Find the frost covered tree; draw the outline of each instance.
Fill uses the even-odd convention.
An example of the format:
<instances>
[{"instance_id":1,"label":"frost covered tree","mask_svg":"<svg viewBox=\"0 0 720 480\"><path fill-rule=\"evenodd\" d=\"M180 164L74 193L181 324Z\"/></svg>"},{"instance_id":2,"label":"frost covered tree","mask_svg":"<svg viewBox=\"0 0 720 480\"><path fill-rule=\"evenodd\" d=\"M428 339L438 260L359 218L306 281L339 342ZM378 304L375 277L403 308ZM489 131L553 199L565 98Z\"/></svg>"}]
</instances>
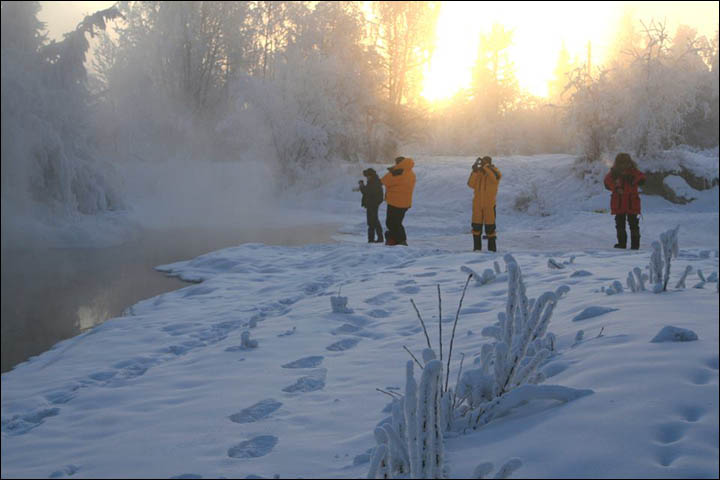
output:
<instances>
[{"instance_id":1,"label":"frost covered tree","mask_svg":"<svg viewBox=\"0 0 720 480\"><path fill-rule=\"evenodd\" d=\"M716 54L712 43L688 26L680 25L673 37L663 21L636 22L627 13L611 50L610 61L596 73L577 69L567 86L575 91L570 100L567 119L573 128L577 144L588 160L600 160L604 153L621 150L628 151L640 159L654 159L663 152L681 143L706 147L717 145L717 72L714 66Z\"/></svg>"},{"instance_id":2,"label":"frost covered tree","mask_svg":"<svg viewBox=\"0 0 720 480\"><path fill-rule=\"evenodd\" d=\"M84 63L89 44L87 36L105 28L105 22L119 16L115 8L106 9L86 17L73 31L66 33L63 40L46 42L42 26L36 16L40 8L38 2L2 2L2 165L3 239L11 228L12 216L5 213L41 211L38 216L65 218L79 214L93 214L119 208L123 205L114 185L112 166L101 158L93 142L94 128L91 113L91 98L87 89L87 76Z\"/></svg>"}]
</instances>

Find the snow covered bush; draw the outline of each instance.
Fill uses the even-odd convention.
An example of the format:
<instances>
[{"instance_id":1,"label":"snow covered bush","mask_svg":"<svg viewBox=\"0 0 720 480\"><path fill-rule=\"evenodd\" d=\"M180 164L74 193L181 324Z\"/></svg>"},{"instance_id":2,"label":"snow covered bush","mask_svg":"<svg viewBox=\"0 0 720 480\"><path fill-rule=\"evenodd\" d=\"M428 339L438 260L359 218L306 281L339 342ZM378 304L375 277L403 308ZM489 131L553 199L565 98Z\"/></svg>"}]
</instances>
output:
<instances>
[{"instance_id":1,"label":"snow covered bush","mask_svg":"<svg viewBox=\"0 0 720 480\"><path fill-rule=\"evenodd\" d=\"M673 257L677 258L679 251L678 240L677 233L678 235L679 225L675 228L664 232L660 235L660 242L656 241L652 243L653 249L650 265L650 276L651 282L655 284L653 290L656 293L666 291L671 268L671 262ZM662 251L662 257L659 255Z\"/></svg>"},{"instance_id":2,"label":"snow covered bush","mask_svg":"<svg viewBox=\"0 0 720 480\"><path fill-rule=\"evenodd\" d=\"M549 258L547 264L548 268L553 269L564 269L565 267L566 266L552 258Z\"/></svg>"},{"instance_id":3,"label":"snow covered bush","mask_svg":"<svg viewBox=\"0 0 720 480\"><path fill-rule=\"evenodd\" d=\"M670 273L672 257L677 257L679 250L677 234L680 226L662 233L659 241L652 242L653 251L650 258L649 271L649 279L650 283L654 284L653 291L656 293L666 291Z\"/></svg>"},{"instance_id":4,"label":"snow covered bush","mask_svg":"<svg viewBox=\"0 0 720 480\"><path fill-rule=\"evenodd\" d=\"M465 291L460 300L451 338L444 387L442 357L438 360L425 330L428 347L423 352L423 365L413 356L414 361L423 369L420 388L416 387L413 361L408 361L406 368L406 391L404 396L393 400L392 416L379 427L375 435L377 443L367 478L440 478L444 475L442 441L443 434L449 432L462 433L469 429L477 429L515 408L535 399L555 400L566 402L591 394L592 390L580 390L554 385L539 385L545 378L537 369L556 349L556 338L547 329L558 300L570 290L564 285L553 291L544 292L538 299L528 299L520 268L512 256L508 253L504 258L507 267L508 283L508 296L505 312L498 313L498 323L483 329L482 334L495 340L482 346L478 367L463 373L461 360L455 387L449 389L448 382L455 329L461 309ZM495 478L504 478L521 464L515 459L502 466ZM476 471L476 478L482 478L490 472L491 464L481 464Z\"/></svg>"},{"instance_id":5,"label":"snow covered bush","mask_svg":"<svg viewBox=\"0 0 720 480\"><path fill-rule=\"evenodd\" d=\"M494 265L494 270L489 268L484 270L482 274L477 274L474 270L469 267L465 266L466 265L461 266L461 271L467 274L472 274L472 278L474 279L477 286L486 285L493 282L497 280L502 281L506 279L506 275L503 275L499 270L499 266L496 261Z\"/></svg>"},{"instance_id":6,"label":"snow covered bush","mask_svg":"<svg viewBox=\"0 0 720 480\"><path fill-rule=\"evenodd\" d=\"M257 340L251 340L250 337L250 332L247 330L242 332L241 337L241 348L247 350L257 348L258 344Z\"/></svg>"},{"instance_id":7,"label":"snow covered bush","mask_svg":"<svg viewBox=\"0 0 720 480\"><path fill-rule=\"evenodd\" d=\"M332 296L330 297L332 312L335 313L353 313L353 310L347 307L348 297L341 296Z\"/></svg>"},{"instance_id":8,"label":"snow covered bush","mask_svg":"<svg viewBox=\"0 0 720 480\"><path fill-rule=\"evenodd\" d=\"M442 396L443 363L438 360L433 359L426 363L423 369L418 387L414 375L414 361L407 361L405 396L393 402L391 421L376 428L375 437L378 444L373 454L367 478L445 478L443 449Z\"/></svg>"},{"instance_id":9,"label":"snow covered bush","mask_svg":"<svg viewBox=\"0 0 720 480\"><path fill-rule=\"evenodd\" d=\"M528 299L520 268L513 257L509 254L504 257L508 271L508 296L506 311L498 313L498 322L494 325L483 329L482 335L495 339L493 343L484 345L481 354L481 367L464 373L456 387L456 395L459 400L453 406L453 424L456 429L478 428L522 402L538 398L552 398L563 401L585 395L590 391L580 391L557 386L547 387L536 385L544 380L543 374L537 372L538 367L550 356L551 348L554 349L554 336L546 334L555 307L560 297L569 291L569 287L561 286L555 291L544 292L538 299Z\"/></svg>"},{"instance_id":10,"label":"snow covered bush","mask_svg":"<svg viewBox=\"0 0 720 480\"><path fill-rule=\"evenodd\" d=\"M686 286L685 281L688 274L692 271L692 267L689 265L687 265L685 270L680 279L677 283L675 287L676 289L685 288L686 288Z\"/></svg>"}]
</instances>

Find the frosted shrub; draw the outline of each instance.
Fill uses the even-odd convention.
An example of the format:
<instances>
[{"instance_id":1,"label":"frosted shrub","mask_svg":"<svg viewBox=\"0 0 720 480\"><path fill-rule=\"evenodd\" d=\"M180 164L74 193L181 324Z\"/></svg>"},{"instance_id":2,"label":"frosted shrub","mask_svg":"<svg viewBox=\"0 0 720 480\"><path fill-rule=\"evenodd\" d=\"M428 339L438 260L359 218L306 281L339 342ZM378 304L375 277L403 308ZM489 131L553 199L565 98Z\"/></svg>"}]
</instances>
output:
<instances>
[{"instance_id":1,"label":"frosted shrub","mask_svg":"<svg viewBox=\"0 0 720 480\"><path fill-rule=\"evenodd\" d=\"M341 296L332 296L330 297L332 312L335 313L353 313L353 310L347 307L348 297Z\"/></svg>"},{"instance_id":2,"label":"frosted shrub","mask_svg":"<svg viewBox=\"0 0 720 480\"><path fill-rule=\"evenodd\" d=\"M463 373L461 360L454 389L448 387L454 333L465 293L464 289L458 308L451 338L444 389L443 384L442 350L438 361L419 311L418 317L425 331L428 347L422 353L423 364L413 355L413 361L407 361L405 395L394 400L392 417L381 425L382 433L376 430L376 446L367 478L444 478L442 434L449 432L461 433L469 429L477 429L515 408L537 399L567 402L592 393L592 390L579 390L556 385L538 385L546 379L538 369L556 349L557 339L547 329L558 300L570 290L564 285L553 291L544 292L538 299L528 299L520 268L510 253L504 258L507 267L508 289L506 309L498 314L498 322L482 331L483 336L493 338L493 342L484 344L473 368ZM506 478L521 465L520 459L511 459L496 472L495 478ZM484 463L475 468L474 478L484 478L492 471L492 464ZM423 369L420 387L416 385L413 371L415 363ZM438 315L439 322L442 326L442 315Z\"/></svg>"},{"instance_id":3,"label":"frosted shrub","mask_svg":"<svg viewBox=\"0 0 720 480\"><path fill-rule=\"evenodd\" d=\"M632 292L634 293L638 292L638 287L636 284L634 275L632 271L631 270L628 274L626 281L628 289Z\"/></svg>"},{"instance_id":4,"label":"frosted shrub","mask_svg":"<svg viewBox=\"0 0 720 480\"><path fill-rule=\"evenodd\" d=\"M635 267L633 270L636 280L636 284L638 291L644 291L646 290L645 286L645 282L647 281L649 277L645 274L641 272L643 271L638 267Z\"/></svg>"},{"instance_id":5,"label":"frosted shrub","mask_svg":"<svg viewBox=\"0 0 720 480\"><path fill-rule=\"evenodd\" d=\"M678 236L679 225L675 228L667 231L661 234L660 236L665 265L662 281L662 291L666 291L671 268L671 261L673 257L677 258L679 252L678 239L677 234Z\"/></svg>"},{"instance_id":6,"label":"frosted shrub","mask_svg":"<svg viewBox=\"0 0 720 480\"><path fill-rule=\"evenodd\" d=\"M469 267L465 266L466 265L461 266L461 271L472 276L475 281L475 284L478 286L486 285L493 282L497 280L502 281L506 279L506 276L500 272L500 268L496 261L494 263L494 269L488 268L484 270L482 274L479 274Z\"/></svg>"},{"instance_id":7,"label":"frosted shrub","mask_svg":"<svg viewBox=\"0 0 720 480\"><path fill-rule=\"evenodd\" d=\"M613 281L611 285L603 289L606 295L611 295L623 293L624 291L623 287L621 282L616 280L617 281Z\"/></svg>"},{"instance_id":8,"label":"frosted shrub","mask_svg":"<svg viewBox=\"0 0 720 480\"><path fill-rule=\"evenodd\" d=\"M685 283L687 275L692 271L692 266L688 265L685 270L680 279L677 283L675 287L676 289L685 288L686 288L686 284Z\"/></svg>"},{"instance_id":9,"label":"frosted shrub","mask_svg":"<svg viewBox=\"0 0 720 480\"><path fill-rule=\"evenodd\" d=\"M443 431L442 389L443 367L442 362L434 359L428 362L423 369L419 387L414 378L414 365L412 361L407 361L405 397L393 402L391 422L384 424L376 429L375 436L378 446L375 448L367 478L444 478Z\"/></svg>"},{"instance_id":10,"label":"frosted shrub","mask_svg":"<svg viewBox=\"0 0 720 480\"><path fill-rule=\"evenodd\" d=\"M549 269L564 269L565 267L566 266L552 258L549 258L547 264Z\"/></svg>"},{"instance_id":11,"label":"frosted shrub","mask_svg":"<svg viewBox=\"0 0 720 480\"><path fill-rule=\"evenodd\" d=\"M241 346L242 348L247 350L257 348L258 344L257 340L251 340L250 337L250 332L246 330L242 332L241 337Z\"/></svg>"},{"instance_id":12,"label":"frosted shrub","mask_svg":"<svg viewBox=\"0 0 720 480\"><path fill-rule=\"evenodd\" d=\"M524 402L537 398L553 399L566 401L591 393L587 390L581 391L558 386L542 386L536 385L544 380L544 376L536 370L550 355L555 346L555 336L546 334L555 307L560 297L569 291L569 287L561 286L555 291L544 292L538 299L528 300L521 270L511 254L504 257L508 272L508 295L506 311L498 313L498 323L482 330L482 335L495 339L492 344L484 345L481 354L480 368L465 372L456 388L459 400L454 407L454 425L458 428L477 428Z\"/></svg>"},{"instance_id":13,"label":"frosted shrub","mask_svg":"<svg viewBox=\"0 0 720 480\"><path fill-rule=\"evenodd\" d=\"M628 272L626 280L626 284L629 290L634 293L646 291L645 283L648 282L653 285L652 290L656 293L666 291L671 269L671 263L673 258L677 258L679 250L677 237L679 226L661 234L660 241L656 241L652 242L652 251L648 268L649 274L645 275L639 267L635 267L632 271ZM624 292L620 281L614 281L611 286L602 290L606 295L611 295ZM676 288L685 288L685 280L688 273L692 270L690 266L687 266L685 271L676 285Z\"/></svg>"}]
</instances>

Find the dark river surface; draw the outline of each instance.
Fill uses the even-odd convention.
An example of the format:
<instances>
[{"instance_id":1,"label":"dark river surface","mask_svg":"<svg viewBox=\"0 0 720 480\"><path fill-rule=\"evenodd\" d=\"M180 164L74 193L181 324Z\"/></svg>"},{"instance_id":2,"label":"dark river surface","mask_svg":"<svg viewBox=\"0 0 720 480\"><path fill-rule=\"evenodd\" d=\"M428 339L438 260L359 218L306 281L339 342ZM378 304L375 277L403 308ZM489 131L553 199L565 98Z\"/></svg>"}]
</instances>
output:
<instances>
[{"instance_id":1,"label":"dark river surface","mask_svg":"<svg viewBox=\"0 0 720 480\"><path fill-rule=\"evenodd\" d=\"M128 307L143 299L187 286L184 282L154 270L155 266L193 258L208 252L249 242L260 242L272 245L297 245L332 242L331 236L337 230L337 225L315 225L311 227L289 227L252 230L182 229L145 231L137 239L118 246L103 248L78 248L19 250L2 249L1 304L1 343L2 373L31 357L45 351L59 341L76 335L110 318L117 317Z\"/></svg>"}]
</instances>

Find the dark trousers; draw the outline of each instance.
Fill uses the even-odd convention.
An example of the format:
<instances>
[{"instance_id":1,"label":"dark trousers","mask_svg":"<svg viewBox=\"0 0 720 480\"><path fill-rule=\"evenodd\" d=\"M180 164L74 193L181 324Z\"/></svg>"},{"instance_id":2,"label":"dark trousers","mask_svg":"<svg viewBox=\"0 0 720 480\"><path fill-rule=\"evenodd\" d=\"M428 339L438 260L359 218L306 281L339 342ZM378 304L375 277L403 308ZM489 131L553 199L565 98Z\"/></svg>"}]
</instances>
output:
<instances>
[{"instance_id":1,"label":"dark trousers","mask_svg":"<svg viewBox=\"0 0 720 480\"><path fill-rule=\"evenodd\" d=\"M378 212L379 208L379 204L375 205L370 205L366 207L366 211L368 231L368 241L372 242L376 240L379 241L383 241L383 234ZM377 238L374 238L376 234Z\"/></svg>"},{"instance_id":2,"label":"dark trousers","mask_svg":"<svg viewBox=\"0 0 720 480\"><path fill-rule=\"evenodd\" d=\"M399 244L406 243L407 239L405 230L402 224L407 208L400 208L392 206L388 204L386 216L386 223L390 236Z\"/></svg>"},{"instance_id":3,"label":"dark trousers","mask_svg":"<svg viewBox=\"0 0 720 480\"><path fill-rule=\"evenodd\" d=\"M631 247L637 249L639 246L639 240L640 236L639 225L639 219L637 214L616 214L615 219L616 228L618 243L623 247L627 245L627 232L625 227L626 221L629 224L631 236Z\"/></svg>"}]
</instances>

